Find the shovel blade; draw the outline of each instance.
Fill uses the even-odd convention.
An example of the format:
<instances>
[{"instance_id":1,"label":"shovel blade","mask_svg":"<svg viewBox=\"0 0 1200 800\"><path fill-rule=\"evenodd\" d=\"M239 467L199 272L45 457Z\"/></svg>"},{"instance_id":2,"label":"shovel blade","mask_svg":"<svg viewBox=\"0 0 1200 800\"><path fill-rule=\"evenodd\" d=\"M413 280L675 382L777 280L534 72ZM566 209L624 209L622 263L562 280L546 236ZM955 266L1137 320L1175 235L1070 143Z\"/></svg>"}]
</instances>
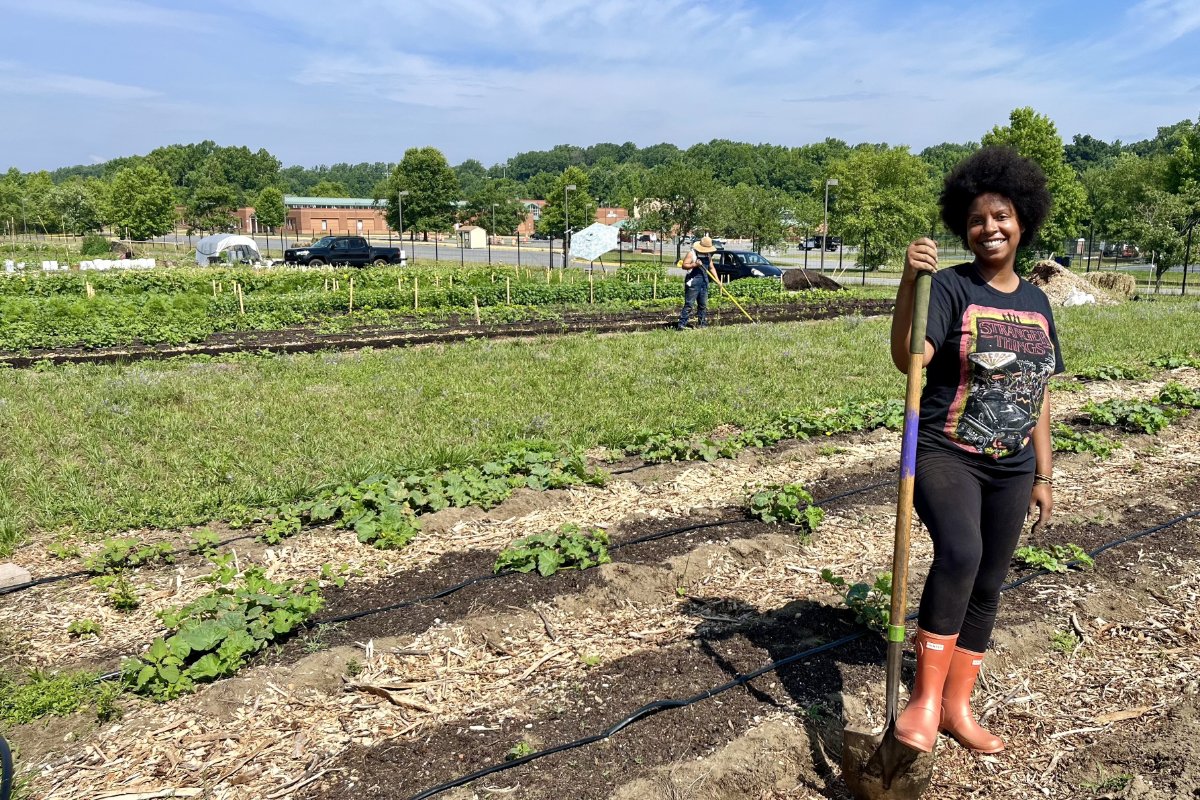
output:
<instances>
[{"instance_id":1,"label":"shovel blade","mask_svg":"<svg viewBox=\"0 0 1200 800\"><path fill-rule=\"evenodd\" d=\"M844 730L842 761L843 779L855 800L918 800L927 789L931 781L935 759L933 753L924 753L908 747L896 740L889 729L881 733L855 727L848 727Z\"/></svg>"}]
</instances>

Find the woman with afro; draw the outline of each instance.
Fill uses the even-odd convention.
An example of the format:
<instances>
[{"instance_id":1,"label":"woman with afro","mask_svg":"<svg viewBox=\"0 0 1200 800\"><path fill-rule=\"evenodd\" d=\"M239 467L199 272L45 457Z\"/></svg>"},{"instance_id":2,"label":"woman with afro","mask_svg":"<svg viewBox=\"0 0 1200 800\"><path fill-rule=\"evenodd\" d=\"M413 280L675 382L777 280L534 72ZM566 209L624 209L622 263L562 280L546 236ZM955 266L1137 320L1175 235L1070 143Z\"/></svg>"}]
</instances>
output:
<instances>
[{"instance_id":1,"label":"woman with afro","mask_svg":"<svg viewBox=\"0 0 1200 800\"><path fill-rule=\"evenodd\" d=\"M1004 743L977 723L969 702L996 617L1000 589L1028 512L1036 507L1040 526L1052 513L1052 457L1048 379L1063 368L1054 321L1046 295L1015 272L1017 249L1032 242L1052 203L1041 168L1008 147L986 147L961 162L946 177L940 201L942 219L975 256L971 262L939 270L936 242L924 237L908 247L891 330L891 354L897 369L907 371L914 285L919 272L933 273L924 357L926 372L918 430L914 506L933 539L934 557L921 597L916 638L917 673L910 701L894 725L896 738L914 749L931 752L941 729L972 750L991 754L1004 749Z\"/></svg>"}]
</instances>

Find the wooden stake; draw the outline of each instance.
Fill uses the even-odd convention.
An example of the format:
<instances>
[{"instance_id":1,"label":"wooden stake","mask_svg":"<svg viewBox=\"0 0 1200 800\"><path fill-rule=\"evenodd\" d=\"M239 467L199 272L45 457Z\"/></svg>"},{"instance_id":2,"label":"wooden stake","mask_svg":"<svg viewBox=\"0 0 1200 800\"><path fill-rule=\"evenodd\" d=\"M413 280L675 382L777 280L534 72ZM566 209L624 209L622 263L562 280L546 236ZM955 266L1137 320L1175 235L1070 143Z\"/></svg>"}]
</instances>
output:
<instances>
[{"instance_id":1,"label":"wooden stake","mask_svg":"<svg viewBox=\"0 0 1200 800\"><path fill-rule=\"evenodd\" d=\"M217 290L217 283L215 279L211 281L212 284L212 288L213 296L216 297L218 293Z\"/></svg>"},{"instance_id":2,"label":"wooden stake","mask_svg":"<svg viewBox=\"0 0 1200 800\"><path fill-rule=\"evenodd\" d=\"M352 276L349 280L349 313L353 313L354 291L354 279Z\"/></svg>"},{"instance_id":3,"label":"wooden stake","mask_svg":"<svg viewBox=\"0 0 1200 800\"><path fill-rule=\"evenodd\" d=\"M86 295L90 299L94 299L95 295L95 291L93 286L89 282L85 282Z\"/></svg>"},{"instance_id":4,"label":"wooden stake","mask_svg":"<svg viewBox=\"0 0 1200 800\"><path fill-rule=\"evenodd\" d=\"M547 285L551 284L551 273L549 269L547 269L545 273L545 276Z\"/></svg>"},{"instance_id":5,"label":"wooden stake","mask_svg":"<svg viewBox=\"0 0 1200 800\"><path fill-rule=\"evenodd\" d=\"M506 275L506 302L507 306L512 304L511 297L511 281Z\"/></svg>"},{"instance_id":6,"label":"wooden stake","mask_svg":"<svg viewBox=\"0 0 1200 800\"><path fill-rule=\"evenodd\" d=\"M595 303L594 290L594 281L593 276L590 272L588 276L589 280L589 291L590 303L593 304Z\"/></svg>"},{"instance_id":7,"label":"wooden stake","mask_svg":"<svg viewBox=\"0 0 1200 800\"><path fill-rule=\"evenodd\" d=\"M239 305L240 312L241 316L245 314L244 303L244 297L241 285L235 282L235 289L237 293Z\"/></svg>"},{"instance_id":8,"label":"wooden stake","mask_svg":"<svg viewBox=\"0 0 1200 800\"><path fill-rule=\"evenodd\" d=\"M414 311L419 309L419 280L418 276L414 275L413 290L413 305Z\"/></svg>"},{"instance_id":9,"label":"wooden stake","mask_svg":"<svg viewBox=\"0 0 1200 800\"><path fill-rule=\"evenodd\" d=\"M477 296L473 296L474 307L475 321L477 326L481 324L480 309Z\"/></svg>"},{"instance_id":10,"label":"wooden stake","mask_svg":"<svg viewBox=\"0 0 1200 800\"><path fill-rule=\"evenodd\" d=\"M397 286L398 290L402 290L402 280L400 276L398 276L397 279Z\"/></svg>"},{"instance_id":11,"label":"wooden stake","mask_svg":"<svg viewBox=\"0 0 1200 800\"><path fill-rule=\"evenodd\" d=\"M653 277L652 294L652 299L657 299L657 277L656 273Z\"/></svg>"}]
</instances>

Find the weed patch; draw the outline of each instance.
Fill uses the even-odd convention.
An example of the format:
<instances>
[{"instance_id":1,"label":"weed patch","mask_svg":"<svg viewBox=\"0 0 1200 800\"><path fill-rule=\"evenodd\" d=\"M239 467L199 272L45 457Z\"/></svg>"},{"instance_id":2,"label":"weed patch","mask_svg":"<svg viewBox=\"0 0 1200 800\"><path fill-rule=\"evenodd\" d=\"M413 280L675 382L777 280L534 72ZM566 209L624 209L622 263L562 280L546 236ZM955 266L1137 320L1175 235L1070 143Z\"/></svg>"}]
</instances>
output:
<instances>
[{"instance_id":1,"label":"weed patch","mask_svg":"<svg viewBox=\"0 0 1200 800\"><path fill-rule=\"evenodd\" d=\"M1013 557L1022 565L1059 573L1066 573L1071 566L1077 566L1081 568L1094 568L1094 560L1080 546L1073 543L1051 545L1047 548L1035 546L1024 546L1017 549Z\"/></svg>"}]
</instances>

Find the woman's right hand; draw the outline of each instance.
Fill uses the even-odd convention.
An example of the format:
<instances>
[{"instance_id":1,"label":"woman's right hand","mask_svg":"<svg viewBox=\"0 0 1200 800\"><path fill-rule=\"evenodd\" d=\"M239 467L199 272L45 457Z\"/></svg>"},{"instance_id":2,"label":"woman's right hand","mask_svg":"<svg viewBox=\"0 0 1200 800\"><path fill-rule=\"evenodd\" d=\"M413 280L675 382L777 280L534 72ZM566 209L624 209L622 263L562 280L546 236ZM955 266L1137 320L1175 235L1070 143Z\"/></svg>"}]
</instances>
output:
<instances>
[{"instance_id":1,"label":"woman's right hand","mask_svg":"<svg viewBox=\"0 0 1200 800\"><path fill-rule=\"evenodd\" d=\"M937 245L935 241L927 237L913 241L907 249L905 257L902 283L910 284L915 283L917 276L922 272L935 273L938 268Z\"/></svg>"}]
</instances>

